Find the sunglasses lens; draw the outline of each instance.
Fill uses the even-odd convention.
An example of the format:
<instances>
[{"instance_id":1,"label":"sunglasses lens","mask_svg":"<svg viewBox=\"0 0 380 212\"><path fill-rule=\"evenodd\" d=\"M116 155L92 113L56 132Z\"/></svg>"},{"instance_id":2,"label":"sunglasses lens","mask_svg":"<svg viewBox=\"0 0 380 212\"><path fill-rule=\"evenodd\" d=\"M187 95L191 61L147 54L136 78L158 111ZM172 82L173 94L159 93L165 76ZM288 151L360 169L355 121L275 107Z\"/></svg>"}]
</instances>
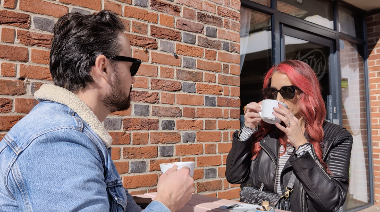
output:
<instances>
[{"instance_id":1,"label":"sunglasses lens","mask_svg":"<svg viewBox=\"0 0 380 212\"><path fill-rule=\"evenodd\" d=\"M277 91L276 89L271 87L268 87L263 90L263 94L265 99L276 99Z\"/></svg>"},{"instance_id":2,"label":"sunglasses lens","mask_svg":"<svg viewBox=\"0 0 380 212\"><path fill-rule=\"evenodd\" d=\"M131 76L134 76L137 72L139 68L140 64L138 63L133 63L130 69Z\"/></svg>"},{"instance_id":3,"label":"sunglasses lens","mask_svg":"<svg viewBox=\"0 0 380 212\"><path fill-rule=\"evenodd\" d=\"M285 86L281 88L280 91L281 94L283 98L288 99L292 99L294 97L295 93L295 88L292 86Z\"/></svg>"}]
</instances>

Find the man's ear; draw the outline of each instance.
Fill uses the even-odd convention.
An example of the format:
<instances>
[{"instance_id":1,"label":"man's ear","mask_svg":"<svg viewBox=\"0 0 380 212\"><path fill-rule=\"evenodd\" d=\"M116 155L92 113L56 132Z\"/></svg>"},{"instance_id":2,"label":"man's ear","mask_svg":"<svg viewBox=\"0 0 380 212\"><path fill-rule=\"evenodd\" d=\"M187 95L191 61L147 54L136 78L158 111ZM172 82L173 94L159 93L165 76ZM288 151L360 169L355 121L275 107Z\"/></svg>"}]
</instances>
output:
<instances>
[{"instance_id":1,"label":"man's ear","mask_svg":"<svg viewBox=\"0 0 380 212\"><path fill-rule=\"evenodd\" d=\"M110 69L111 65L108 59L103 55L98 55L100 56L97 56L95 61L95 65L91 67L91 73L90 73L94 80L95 81L107 81L111 79L110 76Z\"/></svg>"}]
</instances>

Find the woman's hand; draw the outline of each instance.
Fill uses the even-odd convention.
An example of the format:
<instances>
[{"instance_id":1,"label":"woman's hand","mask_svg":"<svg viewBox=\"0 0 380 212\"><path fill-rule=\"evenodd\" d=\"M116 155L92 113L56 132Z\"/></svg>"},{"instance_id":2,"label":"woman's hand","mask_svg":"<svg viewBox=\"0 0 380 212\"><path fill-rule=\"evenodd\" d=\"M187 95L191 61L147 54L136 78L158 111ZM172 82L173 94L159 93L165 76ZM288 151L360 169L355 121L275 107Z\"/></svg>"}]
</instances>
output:
<instances>
[{"instance_id":1,"label":"woman's hand","mask_svg":"<svg viewBox=\"0 0 380 212\"><path fill-rule=\"evenodd\" d=\"M261 118L259 113L261 110L261 106L260 108L261 102L257 103L255 102L251 102L244 107L244 110L245 126L252 129L255 129L258 125L261 120Z\"/></svg>"},{"instance_id":2,"label":"woman's hand","mask_svg":"<svg viewBox=\"0 0 380 212\"><path fill-rule=\"evenodd\" d=\"M281 104L277 104L280 106L278 108L274 108L274 110L273 114L283 122L285 123L286 127L282 126L279 122L275 124L277 128L278 128L286 134L292 146L294 146L297 150L300 145L302 145L309 142L307 140L305 137L299 121L286 107Z\"/></svg>"}]
</instances>

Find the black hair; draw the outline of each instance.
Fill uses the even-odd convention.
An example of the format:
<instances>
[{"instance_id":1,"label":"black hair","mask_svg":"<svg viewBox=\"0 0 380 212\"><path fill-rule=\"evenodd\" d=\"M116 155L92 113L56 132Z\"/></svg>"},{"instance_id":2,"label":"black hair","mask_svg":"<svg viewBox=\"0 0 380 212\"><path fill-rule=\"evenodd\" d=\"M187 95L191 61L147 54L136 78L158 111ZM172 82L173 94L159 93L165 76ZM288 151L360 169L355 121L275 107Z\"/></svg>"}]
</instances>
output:
<instances>
[{"instance_id":1,"label":"black hair","mask_svg":"<svg viewBox=\"0 0 380 212\"><path fill-rule=\"evenodd\" d=\"M78 13L69 13L61 17L54 27L54 33L50 55L50 71L55 84L68 90L75 92L83 88L88 84L94 82L92 77L89 74L91 67L95 65L96 56L103 55L110 57L117 56L122 47L117 38L119 34L124 32L125 28L120 19L112 11L103 10L98 13L89 15L85 15Z\"/></svg>"}]
</instances>

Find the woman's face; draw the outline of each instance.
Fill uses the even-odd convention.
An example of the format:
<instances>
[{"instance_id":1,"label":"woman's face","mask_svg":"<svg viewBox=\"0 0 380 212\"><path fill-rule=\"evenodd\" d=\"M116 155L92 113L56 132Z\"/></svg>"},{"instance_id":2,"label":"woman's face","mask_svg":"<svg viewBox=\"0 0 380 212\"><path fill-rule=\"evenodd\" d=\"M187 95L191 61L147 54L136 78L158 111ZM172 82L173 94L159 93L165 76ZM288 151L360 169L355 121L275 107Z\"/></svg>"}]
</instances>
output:
<instances>
[{"instance_id":1,"label":"woman's face","mask_svg":"<svg viewBox=\"0 0 380 212\"><path fill-rule=\"evenodd\" d=\"M291 99L285 99L278 91L276 100L285 103L288 107L289 111L293 114L298 118L300 118L301 114L300 112L298 100L299 100L301 92L297 89L296 88L294 97ZM287 75L280 72L274 72L271 79L271 83L270 86L275 88L279 90L284 86L291 86L293 85L287 76Z\"/></svg>"}]
</instances>

